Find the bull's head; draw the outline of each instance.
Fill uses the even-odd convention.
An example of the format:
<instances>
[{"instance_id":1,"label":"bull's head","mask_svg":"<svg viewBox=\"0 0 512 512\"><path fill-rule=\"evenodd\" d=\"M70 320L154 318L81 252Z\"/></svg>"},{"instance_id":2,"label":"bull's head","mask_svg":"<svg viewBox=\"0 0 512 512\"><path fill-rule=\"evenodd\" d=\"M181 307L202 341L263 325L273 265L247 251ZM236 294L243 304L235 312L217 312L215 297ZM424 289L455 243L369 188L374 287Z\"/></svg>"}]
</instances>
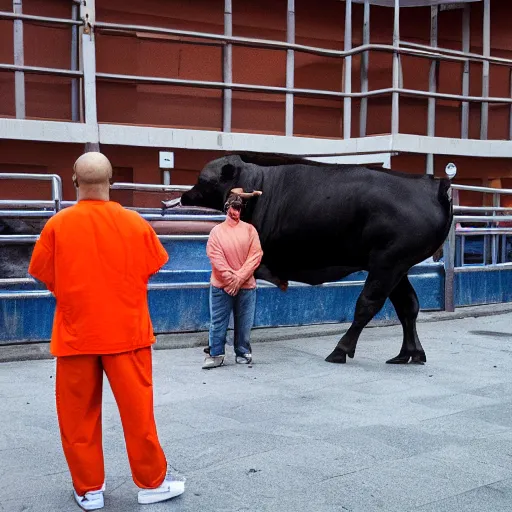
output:
<instances>
[{"instance_id":1,"label":"bull's head","mask_svg":"<svg viewBox=\"0 0 512 512\"><path fill-rule=\"evenodd\" d=\"M223 210L223 206L231 190L236 186L240 173L240 167L237 163L238 157L231 156L218 159L208 163L200 173L197 183L188 191L183 194L180 199L174 200L164 203L164 207L172 207L180 204L183 206L195 206L209 208L221 211Z\"/></svg>"}]
</instances>

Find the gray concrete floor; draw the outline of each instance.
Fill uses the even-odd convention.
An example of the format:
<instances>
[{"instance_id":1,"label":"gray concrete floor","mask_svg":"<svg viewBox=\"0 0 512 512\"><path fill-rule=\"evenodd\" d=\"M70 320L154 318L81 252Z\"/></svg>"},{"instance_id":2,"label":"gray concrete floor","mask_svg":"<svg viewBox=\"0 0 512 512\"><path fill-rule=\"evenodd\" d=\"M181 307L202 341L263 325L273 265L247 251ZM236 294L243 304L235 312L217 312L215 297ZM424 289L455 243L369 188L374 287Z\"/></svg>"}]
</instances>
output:
<instances>
[{"instance_id":1,"label":"gray concrete floor","mask_svg":"<svg viewBox=\"0 0 512 512\"><path fill-rule=\"evenodd\" d=\"M160 438L173 467L188 478L186 494L169 502L145 507L136 504L136 487L131 480L118 413L108 386L104 402L104 445L107 475L106 511L301 511L357 511L486 512L512 510L512 314L418 324L418 330L429 359L426 366L389 366L383 361L399 352L402 328L396 326L365 329L354 360L343 366L323 362L340 336L321 336L323 327L316 327L319 335L253 345L255 364L251 367L235 365L231 357L225 367L209 371L201 371L202 349L196 348L154 351L155 408ZM58 512L78 510L71 496L71 483L60 445L54 402L55 363L51 359L0 363L0 511Z\"/></svg>"}]
</instances>

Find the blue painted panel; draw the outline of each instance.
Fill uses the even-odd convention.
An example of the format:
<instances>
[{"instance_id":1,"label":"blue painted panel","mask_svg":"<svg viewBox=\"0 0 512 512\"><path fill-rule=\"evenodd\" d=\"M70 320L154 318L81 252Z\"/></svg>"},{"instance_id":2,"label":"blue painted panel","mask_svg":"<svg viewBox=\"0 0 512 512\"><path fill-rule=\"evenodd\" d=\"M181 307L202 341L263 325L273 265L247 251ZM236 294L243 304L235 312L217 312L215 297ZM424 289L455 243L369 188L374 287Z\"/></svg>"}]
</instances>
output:
<instances>
[{"instance_id":1,"label":"blue painted panel","mask_svg":"<svg viewBox=\"0 0 512 512\"><path fill-rule=\"evenodd\" d=\"M207 329L209 323L208 290L210 267L205 251L205 241L173 241L165 244L171 255L169 264L158 274L152 277L151 284L185 283L184 288L153 289L149 293L149 305L156 333L201 330ZM286 294L274 287L262 286L258 287L256 319L256 326L302 325L331 322L343 322L352 320L356 301L362 288L362 284L354 283L347 286L290 287ZM54 307L53 298L0 298L0 344L22 340L31 341L46 340L50 336ZM456 274L456 305L460 305L512 301L512 270L494 270ZM410 279L418 294L421 308L425 310L441 310L444 303L444 272L441 264L415 266L410 272ZM42 288L39 284L5 285L1 291L23 291ZM394 311L389 300L376 318L381 319L394 318ZM342 280L346 283L365 280L366 272L358 272ZM203 287L186 286L187 283L203 284Z\"/></svg>"},{"instance_id":2,"label":"blue painted panel","mask_svg":"<svg viewBox=\"0 0 512 512\"><path fill-rule=\"evenodd\" d=\"M196 331L209 329L209 288L190 288L158 290L153 290L149 292L149 306L154 329L155 333Z\"/></svg>"},{"instance_id":3,"label":"blue painted panel","mask_svg":"<svg viewBox=\"0 0 512 512\"><path fill-rule=\"evenodd\" d=\"M505 269L483 270L484 269L461 272L457 272L455 276L455 302L456 306L465 306L508 302L512 301L512 269Z\"/></svg>"},{"instance_id":4,"label":"blue painted panel","mask_svg":"<svg viewBox=\"0 0 512 512\"><path fill-rule=\"evenodd\" d=\"M301 325L350 321L353 316L356 301L362 287L359 283L348 286L325 286L315 287L307 286L291 287L285 294L273 286L258 287L255 326L268 326ZM194 331L207 329L209 324L208 283L203 281L204 287L200 288L191 287L149 290L149 305L154 327L156 333ZM29 293L27 298L0 299L0 343L7 343L17 341L38 341L50 339L54 308L54 298L32 298ZM443 282L438 268L437 271L414 275L410 277L417 290L423 309L441 309ZM376 318L381 319L391 319L395 314L389 300ZM175 279L177 274L168 273L169 282L181 282L181 276Z\"/></svg>"},{"instance_id":5,"label":"blue painted panel","mask_svg":"<svg viewBox=\"0 0 512 512\"><path fill-rule=\"evenodd\" d=\"M163 270L211 270L209 259L206 254L206 241L193 241L176 240L174 241L166 241L163 244L169 255L169 262L164 266Z\"/></svg>"},{"instance_id":6,"label":"blue painted panel","mask_svg":"<svg viewBox=\"0 0 512 512\"><path fill-rule=\"evenodd\" d=\"M35 298L0 300L0 343L7 343L17 341L38 341L47 340L50 338L55 306L55 301L53 297L41 298L33 297Z\"/></svg>"}]
</instances>

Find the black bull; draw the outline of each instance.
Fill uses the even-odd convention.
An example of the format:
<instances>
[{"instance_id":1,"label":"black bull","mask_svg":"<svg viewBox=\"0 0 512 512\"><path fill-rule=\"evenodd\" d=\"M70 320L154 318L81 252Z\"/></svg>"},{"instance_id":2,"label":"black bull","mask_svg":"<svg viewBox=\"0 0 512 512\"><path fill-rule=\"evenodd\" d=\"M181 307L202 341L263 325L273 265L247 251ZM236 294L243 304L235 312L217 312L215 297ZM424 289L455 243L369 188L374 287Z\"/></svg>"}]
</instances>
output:
<instances>
[{"instance_id":1,"label":"black bull","mask_svg":"<svg viewBox=\"0 0 512 512\"><path fill-rule=\"evenodd\" d=\"M417 334L416 323L420 303L407 275L410 268L432 255L444 242L452 222L452 211L448 180L375 169L357 165L320 165L304 161L277 165L269 160L266 165L253 163L257 160L238 155L231 155L213 161L206 165L193 188L182 195L182 206L201 206L221 210L232 189L241 188L246 192L261 190L263 194L248 201L242 219L254 225L258 231L264 253L261 265L256 272L256 277L273 283L285 289L289 280L315 285L340 279L356 271L368 271L366 282L356 304L354 320L326 361L345 364L347 355L353 359L360 332L379 311L389 296L403 327L403 343L399 354L387 363L425 363L426 356Z\"/></svg>"}]
</instances>

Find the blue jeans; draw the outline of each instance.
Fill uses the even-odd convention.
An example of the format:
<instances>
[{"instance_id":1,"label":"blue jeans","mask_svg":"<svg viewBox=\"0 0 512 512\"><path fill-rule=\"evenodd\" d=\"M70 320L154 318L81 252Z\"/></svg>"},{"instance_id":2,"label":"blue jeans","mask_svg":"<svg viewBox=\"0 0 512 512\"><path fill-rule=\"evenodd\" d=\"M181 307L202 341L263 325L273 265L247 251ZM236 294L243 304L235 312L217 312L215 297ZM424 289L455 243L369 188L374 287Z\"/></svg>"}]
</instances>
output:
<instances>
[{"instance_id":1,"label":"blue jeans","mask_svg":"<svg viewBox=\"0 0 512 512\"><path fill-rule=\"evenodd\" d=\"M234 298L222 289L210 285L210 322L209 337L210 355L215 356L224 355L225 351L226 336L231 312L233 311L234 317L234 349L236 355L251 353L250 338L250 332L253 326L256 302L256 289L241 289Z\"/></svg>"}]
</instances>

